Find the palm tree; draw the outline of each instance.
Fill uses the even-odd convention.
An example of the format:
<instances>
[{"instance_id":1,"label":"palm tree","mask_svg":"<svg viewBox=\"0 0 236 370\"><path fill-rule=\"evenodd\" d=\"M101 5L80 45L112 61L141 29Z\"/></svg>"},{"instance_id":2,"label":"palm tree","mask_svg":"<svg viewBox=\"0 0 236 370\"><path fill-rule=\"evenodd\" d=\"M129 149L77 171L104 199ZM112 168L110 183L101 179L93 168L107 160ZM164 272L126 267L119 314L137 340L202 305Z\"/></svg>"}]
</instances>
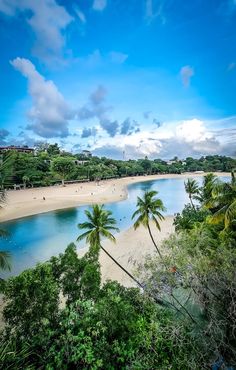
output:
<instances>
[{"instance_id":1,"label":"palm tree","mask_svg":"<svg viewBox=\"0 0 236 370\"><path fill-rule=\"evenodd\" d=\"M225 229L231 225L236 223L236 181L234 173L232 171L231 176L231 182L218 182L213 189L212 194L212 200L207 204L208 208L213 208L217 210L212 217L212 223L218 223L224 220Z\"/></svg>"},{"instance_id":2,"label":"palm tree","mask_svg":"<svg viewBox=\"0 0 236 370\"><path fill-rule=\"evenodd\" d=\"M195 210L195 207L192 200L193 198L194 197L199 194L199 187L197 181L194 179L188 178L186 182L184 182L185 188L186 193L188 194L191 205L194 210Z\"/></svg>"},{"instance_id":3,"label":"palm tree","mask_svg":"<svg viewBox=\"0 0 236 370\"><path fill-rule=\"evenodd\" d=\"M138 217L134 224L134 228L137 229L141 224L146 228L148 228L149 234L154 245L160 257L164 263L164 267L168 268L159 249L156 244L151 231L150 226L150 220L154 221L154 224L160 232L161 228L158 220L164 220L164 216L159 212L166 210L161 199L154 197L159 193L153 190L144 192L143 199L139 197L137 199L137 208L132 217L133 220L137 215ZM179 305L186 313L191 319L194 323L195 321L192 316L184 306L175 296L171 291L170 295ZM179 310L173 305L178 312Z\"/></svg>"},{"instance_id":4,"label":"palm tree","mask_svg":"<svg viewBox=\"0 0 236 370\"><path fill-rule=\"evenodd\" d=\"M212 197L212 193L214 188L217 184L218 183L218 179L217 176L212 173L208 173L210 174L206 174L203 178L203 182L202 185L199 190L199 194L195 195L194 194L194 199L198 200L201 204L203 206L205 206L211 201Z\"/></svg>"},{"instance_id":5,"label":"palm tree","mask_svg":"<svg viewBox=\"0 0 236 370\"><path fill-rule=\"evenodd\" d=\"M134 228L135 230L141 225L148 229L151 239L160 257L162 258L161 253L153 237L150 226L150 220L154 221L154 224L160 232L161 228L158 220L164 220L164 216L162 215L160 211L164 211L166 210L162 202L159 198L154 198L159 192L152 190L144 193L143 199L139 197L137 199L137 208L132 217L133 220L137 215L138 217L134 224Z\"/></svg>"},{"instance_id":6,"label":"palm tree","mask_svg":"<svg viewBox=\"0 0 236 370\"><path fill-rule=\"evenodd\" d=\"M112 212L104 209L104 205L92 205L92 212L85 210L85 213L87 217L88 221L78 224L79 229L86 229L86 231L77 238L77 241L86 240L90 247L95 253L99 253L99 250L102 249L114 263L126 273L139 287L143 288L142 284L121 265L113 258L101 244L101 238L106 238L115 243L116 241L115 236L109 231L120 231L116 226L116 220L112 216Z\"/></svg>"}]
</instances>

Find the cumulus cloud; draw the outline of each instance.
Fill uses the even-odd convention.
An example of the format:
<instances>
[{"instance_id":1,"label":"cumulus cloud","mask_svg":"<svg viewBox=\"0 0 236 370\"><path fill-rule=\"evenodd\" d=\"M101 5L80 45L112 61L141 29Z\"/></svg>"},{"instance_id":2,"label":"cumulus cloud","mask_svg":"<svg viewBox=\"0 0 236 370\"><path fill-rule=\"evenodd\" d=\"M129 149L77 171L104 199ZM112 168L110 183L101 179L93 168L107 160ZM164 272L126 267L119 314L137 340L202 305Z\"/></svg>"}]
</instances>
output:
<instances>
[{"instance_id":1,"label":"cumulus cloud","mask_svg":"<svg viewBox=\"0 0 236 370\"><path fill-rule=\"evenodd\" d=\"M24 18L34 33L36 38L33 50L34 55L47 62L51 61L51 59L57 59L62 56L62 51L65 44L65 39L63 35L63 32L73 19L63 6L59 5L55 0L39 0L41 1L33 0L0 0L0 11L9 16L16 17L20 13L23 20Z\"/></svg>"},{"instance_id":2,"label":"cumulus cloud","mask_svg":"<svg viewBox=\"0 0 236 370\"><path fill-rule=\"evenodd\" d=\"M47 80L36 70L34 65L27 59L19 58L19 57L10 62L12 66L28 79L28 90L32 99L33 105L28 114L31 123L26 127L38 135L45 138L60 137L65 137L69 135L68 126L68 120L72 118L72 113L62 95L58 90L55 84L51 80Z\"/></svg>"},{"instance_id":3,"label":"cumulus cloud","mask_svg":"<svg viewBox=\"0 0 236 370\"><path fill-rule=\"evenodd\" d=\"M189 87L191 80L191 79L194 75L194 69L188 65L184 66L183 66L180 71L180 74L183 86L185 87Z\"/></svg>"},{"instance_id":4,"label":"cumulus cloud","mask_svg":"<svg viewBox=\"0 0 236 370\"><path fill-rule=\"evenodd\" d=\"M160 128L152 130L144 130L140 132L135 132L130 135L123 136L118 135L113 138L112 143L104 138L100 139L98 143L94 147L94 153L98 154L106 151L109 146L110 153L113 152L117 157L122 158L121 154L124 150L127 158L140 158L147 156L150 158L163 158L168 159L176 155L180 158L184 158L188 156L198 157L202 155L213 154L218 154L222 153L226 150L226 146L219 141L216 136L208 129L203 121L195 119L174 123L163 123Z\"/></svg>"},{"instance_id":5,"label":"cumulus cloud","mask_svg":"<svg viewBox=\"0 0 236 370\"><path fill-rule=\"evenodd\" d=\"M107 4L107 0L94 0L93 5L93 10L98 11L102 11L106 8Z\"/></svg>"}]
</instances>

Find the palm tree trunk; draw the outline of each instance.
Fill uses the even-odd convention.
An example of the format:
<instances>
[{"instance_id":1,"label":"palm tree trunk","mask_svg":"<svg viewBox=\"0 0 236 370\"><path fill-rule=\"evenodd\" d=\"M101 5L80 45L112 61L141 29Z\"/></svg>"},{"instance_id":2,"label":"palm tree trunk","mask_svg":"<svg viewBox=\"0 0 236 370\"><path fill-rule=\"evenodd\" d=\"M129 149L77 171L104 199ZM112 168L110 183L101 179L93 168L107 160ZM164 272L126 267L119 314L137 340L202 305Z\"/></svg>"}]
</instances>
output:
<instances>
[{"instance_id":1,"label":"palm tree trunk","mask_svg":"<svg viewBox=\"0 0 236 370\"><path fill-rule=\"evenodd\" d=\"M153 243L161 259L163 259L163 257L158 247L157 246L157 245L153 237L150 227L149 222L147 225L150 236Z\"/></svg>"},{"instance_id":2,"label":"palm tree trunk","mask_svg":"<svg viewBox=\"0 0 236 370\"><path fill-rule=\"evenodd\" d=\"M107 252L105 248L103 248L100 244L100 247L118 267L119 267L141 288L145 291L144 286L131 274L110 255L109 252ZM161 305L166 304L164 303L165 301L167 305L173 306L176 311L180 312L180 310L172 303L168 301L163 300L153 296L153 295L148 292L147 294L152 298L153 298L156 303Z\"/></svg>"},{"instance_id":3,"label":"palm tree trunk","mask_svg":"<svg viewBox=\"0 0 236 370\"><path fill-rule=\"evenodd\" d=\"M143 285L131 274L121 265L109 254L110 253L105 250L107 249L104 249L100 244L101 249L110 257L108 258L111 258L113 262L127 274L139 287L143 288Z\"/></svg>"},{"instance_id":4,"label":"palm tree trunk","mask_svg":"<svg viewBox=\"0 0 236 370\"><path fill-rule=\"evenodd\" d=\"M192 199L191 195L189 195L190 202L192 207L194 210L195 211L196 210L194 205Z\"/></svg>"},{"instance_id":5,"label":"palm tree trunk","mask_svg":"<svg viewBox=\"0 0 236 370\"><path fill-rule=\"evenodd\" d=\"M195 320L183 304L175 297L173 293L170 293L171 296L179 305L186 313L190 318L192 321L192 322L196 324L196 321Z\"/></svg>"},{"instance_id":6,"label":"palm tree trunk","mask_svg":"<svg viewBox=\"0 0 236 370\"><path fill-rule=\"evenodd\" d=\"M116 265L120 268L141 288L145 291L145 290L142 284L131 274L110 255L109 252L107 252L105 248L103 248L100 244L100 247ZM148 293L149 296L154 299L154 301L158 304L163 305L165 301L157 298L152 295L153 294ZM194 322L195 322L191 315L188 312L182 305L174 296L173 294L171 295L177 302L185 311L192 320ZM165 302L169 305L170 305L175 308L176 311L180 312L180 311L175 305L168 301Z\"/></svg>"}]
</instances>

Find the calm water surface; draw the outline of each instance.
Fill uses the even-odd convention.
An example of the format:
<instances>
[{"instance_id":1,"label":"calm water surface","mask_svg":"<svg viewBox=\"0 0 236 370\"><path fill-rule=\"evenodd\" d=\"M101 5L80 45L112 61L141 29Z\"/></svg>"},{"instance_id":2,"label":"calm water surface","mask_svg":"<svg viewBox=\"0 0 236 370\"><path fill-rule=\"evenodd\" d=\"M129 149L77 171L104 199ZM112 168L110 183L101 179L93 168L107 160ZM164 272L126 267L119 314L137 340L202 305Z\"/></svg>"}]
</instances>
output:
<instances>
[{"instance_id":1,"label":"calm water surface","mask_svg":"<svg viewBox=\"0 0 236 370\"><path fill-rule=\"evenodd\" d=\"M75 242L79 232L76 224L85 221L84 210L89 208L89 206L85 206L66 210L55 211L3 223L2 227L10 233L10 238L0 240L0 250L7 250L11 252L12 256L12 264L13 268L10 274L0 274L3 276L15 275L27 268L33 266L38 262L48 260L52 255L57 255L65 250L66 246L71 242ZM132 224L131 216L135 210L137 196L141 196L145 190L157 190L167 210L165 215L172 215L179 212L183 209L184 204L188 203L188 198L184 190L184 177L177 179L162 179L132 184L128 186L128 199L115 203L110 203L106 204L106 208L112 211L117 221L118 227L122 230L129 228ZM83 247L85 242L81 242L78 247ZM198 178L200 184L202 179Z\"/></svg>"}]
</instances>

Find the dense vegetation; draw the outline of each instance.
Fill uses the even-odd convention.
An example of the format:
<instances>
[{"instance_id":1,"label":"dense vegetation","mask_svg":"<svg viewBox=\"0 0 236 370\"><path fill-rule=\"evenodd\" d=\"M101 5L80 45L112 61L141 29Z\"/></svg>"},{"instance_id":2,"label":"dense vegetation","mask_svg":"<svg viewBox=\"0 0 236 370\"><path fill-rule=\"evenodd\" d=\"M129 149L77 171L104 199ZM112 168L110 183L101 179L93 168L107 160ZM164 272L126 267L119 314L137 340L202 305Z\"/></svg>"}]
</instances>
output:
<instances>
[{"instance_id":1,"label":"dense vegetation","mask_svg":"<svg viewBox=\"0 0 236 370\"><path fill-rule=\"evenodd\" d=\"M147 192L137 202L137 210L134 215L136 228L142 223L148 230L153 242L154 256L148 256L143 264L139 266L133 281L137 288L126 288L115 282L109 281L102 285L98 258L102 245L102 236L114 240L112 232L116 227L113 216L101 206L94 206L91 212L86 212L88 221L78 226L83 232L78 238L85 238L90 248L84 257L78 258L74 243L68 246L65 253L31 269L5 282L3 289L6 304L4 310L5 328L1 335L0 365L2 369L156 369L164 370L173 369L225 369L236 365L236 182L233 172L231 181L224 183L211 174L205 176L202 188L193 178L186 181L185 185L190 201L181 214L175 216L176 233L164 242L162 246L157 246L151 232L151 227L160 227L159 221L163 218L161 211L165 208L155 192Z\"/></svg>"},{"instance_id":2,"label":"dense vegetation","mask_svg":"<svg viewBox=\"0 0 236 370\"><path fill-rule=\"evenodd\" d=\"M164 161L160 159L149 160L147 157L142 159L125 161L121 160L115 160L103 157L102 158L94 157L87 157L82 154L77 154L73 155L70 153L60 151L57 144L39 147L35 154L13 152L12 169L12 180L6 184L11 187L15 184L20 184L27 187L32 186L44 186L54 184L65 180L70 181L103 179L116 177L131 176L135 176L147 174L172 173L179 173L191 171L203 171L207 172L222 171L232 171L236 166L236 160L228 157L215 155L203 157L196 159L189 157L182 161L175 158L169 162Z\"/></svg>"}]
</instances>

